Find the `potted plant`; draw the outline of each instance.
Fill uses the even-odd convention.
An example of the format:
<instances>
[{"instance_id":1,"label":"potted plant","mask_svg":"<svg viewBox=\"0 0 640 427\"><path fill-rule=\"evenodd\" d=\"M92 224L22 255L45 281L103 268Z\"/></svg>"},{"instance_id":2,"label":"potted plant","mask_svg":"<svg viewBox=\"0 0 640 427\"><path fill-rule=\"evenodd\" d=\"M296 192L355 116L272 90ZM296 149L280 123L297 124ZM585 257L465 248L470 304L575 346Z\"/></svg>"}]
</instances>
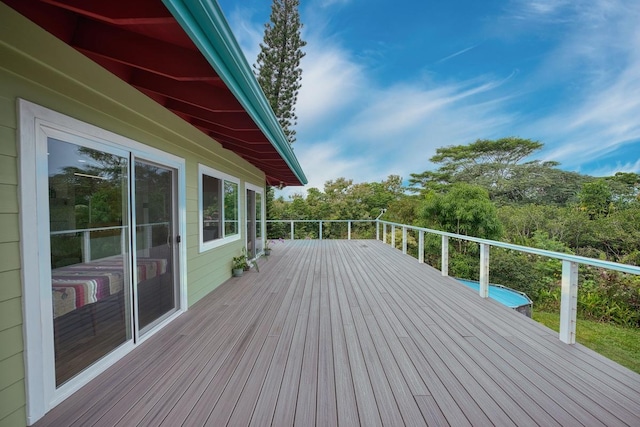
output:
<instances>
[{"instance_id":1,"label":"potted plant","mask_svg":"<svg viewBox=\"0 0 640 427\"><path fill-rule=\"evenodd\" d=\"M263 252L265 256L269 256L271 252L271 244L278 242L275 240L271 240L267 239L265 242L265 246L264 247ZM280 242L284 242L284 240L285 239L282 238L278 239Z\"/></svg>"},{"instance_id":2,"label":"potted plant","mask_svg":"<svg viewBox=\"0 0 640 427\"><path fill-rule=\"evenodd\" d=\"M232 260L232 273L234 277L239 277L243 275L245 268L248 268L249 266L246 254L244 251L241 255L233 257Z\"/></svg>"},{"instance_id":3,"label":"potted plant","mask_svg":"<svg viewBox=\"0 0 640 427\"><path fill-rule=\"evenodd\" d=\"M249 271L253 265L259 273L259 266L257 261L248 259L246 248L243 247L240 255L232 258L232 273L234 277L238 277L243 275L244 271Z\"/></svg>"}]
</instances>

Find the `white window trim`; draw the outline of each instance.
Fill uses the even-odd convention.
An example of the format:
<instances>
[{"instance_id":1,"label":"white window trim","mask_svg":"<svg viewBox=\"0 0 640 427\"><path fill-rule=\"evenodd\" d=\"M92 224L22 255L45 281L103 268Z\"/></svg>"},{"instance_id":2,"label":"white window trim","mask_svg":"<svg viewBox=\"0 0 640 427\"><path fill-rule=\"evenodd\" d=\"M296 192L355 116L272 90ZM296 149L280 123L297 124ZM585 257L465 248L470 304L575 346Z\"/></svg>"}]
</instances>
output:
<instances>
[{"instance_id":1,"label":"white window trim","mask_svg":"<svg viewBox=\"0 0 640 427\"><path fill-rule=\"evenodd\" d=\"M201 253L241 239L241 231L240 224L243 219L241 208L242 190L239 178L224 173L202 164L198 164L198 224L199 246L199 252ZM204 238L202 225L204 220L203 215L203 192L202 183L204 174L223 181L223 190L224 188L224 181L235 183L238 189L237 206L236 211L238 214L238 232L230 236L225 236L205 243ZM224 224L225 217L224 212L224 203L222 203L222 210L220 217ZM224 225L222 229L224 233Z\"/></svg>"},{"instance_id":2,"label":"white window trim","mask_svg":"<svg viewBox=\"0 0 640 427\"><path fill-rule=\"evenodd\" d=\"M139 157L160 162L177 170L178 178L178 228L181 236L186 236L186 160L22 99L18 99L17 106L19 117L18 139L19 143L19 170L20 242L22 282L25 379L28 425L33 424L50 410L97 376L186 310L187 304L186 243L180 245L178 257L180 288L176 313L135 344L130 340L88 368L83 373L56 389L55 384L55 370L51 292L41 285L43 280L50 280L51 275L49 261L49 226L48 209L39 206L45 196L39 194L37 189L48 188L46 151L42 154L48 136L56 136L63 132L69 138L107 146L114 151L130 152Z\"/></svg>"}]
</instances>

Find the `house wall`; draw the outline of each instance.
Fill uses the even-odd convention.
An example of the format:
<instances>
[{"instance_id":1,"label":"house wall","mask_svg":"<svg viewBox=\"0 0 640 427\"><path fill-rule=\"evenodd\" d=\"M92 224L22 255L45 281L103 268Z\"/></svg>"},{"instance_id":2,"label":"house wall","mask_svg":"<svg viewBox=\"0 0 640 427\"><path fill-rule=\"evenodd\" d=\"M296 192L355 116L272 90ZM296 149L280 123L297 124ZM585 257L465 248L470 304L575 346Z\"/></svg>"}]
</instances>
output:
<instances>
[{"instance_id":1,"label":"house wall","mask_svg":"<svg viewBox=\"0 0 640 427\"><path fill-rule=\"evenodd\" d=\"M26 425L22 319L22 294L19 226L19 210L31 208L18 204L18 176L17 99L21 98L183 158L186 162L187 235L182 240L187 246L187 270L188 304L193 304L230 277L231 258L239 253L246 239L243 234L240 240L200 254L198 243L198 162L240 179L241 222L244 216L245 200L244 182L264 187L265 177L261 171L215 142L193 127L6 6L0 2L0 230L0 356L0 426Z\"/></svg>"}]
</instances>

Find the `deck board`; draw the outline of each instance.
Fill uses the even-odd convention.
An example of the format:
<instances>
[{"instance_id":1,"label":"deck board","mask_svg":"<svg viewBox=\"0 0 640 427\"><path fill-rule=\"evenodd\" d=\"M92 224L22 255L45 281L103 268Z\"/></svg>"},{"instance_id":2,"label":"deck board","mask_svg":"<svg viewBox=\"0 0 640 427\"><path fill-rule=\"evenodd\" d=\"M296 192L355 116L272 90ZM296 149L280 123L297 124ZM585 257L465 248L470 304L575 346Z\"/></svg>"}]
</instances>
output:
<instances>
[{"instance_id":1,"label":"deck board","mask_svg":"<svg viewBox=\"0 0 640 427\"><path fill-rule=\"evenodd\" d=\"M384 425L542 425L640 425L640 376L578 344L571 346L560 343L555 332L490 300L482 300L476 293L379 241L303 241L277 243L269 259L260 259L260 273L254 271L226 282L74 395L49 412L36 426L112 426L183 425L187 426Z\"/></svg>"}]
</instances>

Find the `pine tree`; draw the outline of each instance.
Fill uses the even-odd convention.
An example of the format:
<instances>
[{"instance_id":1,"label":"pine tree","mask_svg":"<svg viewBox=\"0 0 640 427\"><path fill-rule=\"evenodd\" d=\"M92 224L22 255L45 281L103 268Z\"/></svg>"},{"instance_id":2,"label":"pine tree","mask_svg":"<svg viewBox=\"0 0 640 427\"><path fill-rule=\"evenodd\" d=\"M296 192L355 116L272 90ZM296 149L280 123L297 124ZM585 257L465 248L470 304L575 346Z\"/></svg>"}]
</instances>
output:
<instances>
[{"instance_id":1,"label":"pine tree","mask_svg":"<svg viewBox=\"0 0 640 427\"><path fill-rule=\"evenodd\" d=\"M299 0L273 0L270 22L265 25L264 41L260 45L260 52L254 66L257 78L290 144L294 143L296 132L293 128L297 123L297 117L295 113L295 107L299 90L301 86L302 70L299 63L305 54L301 49L307 44L301 39L300 32L302 27L298 10Z\"/></svg>"}]
</instances>

